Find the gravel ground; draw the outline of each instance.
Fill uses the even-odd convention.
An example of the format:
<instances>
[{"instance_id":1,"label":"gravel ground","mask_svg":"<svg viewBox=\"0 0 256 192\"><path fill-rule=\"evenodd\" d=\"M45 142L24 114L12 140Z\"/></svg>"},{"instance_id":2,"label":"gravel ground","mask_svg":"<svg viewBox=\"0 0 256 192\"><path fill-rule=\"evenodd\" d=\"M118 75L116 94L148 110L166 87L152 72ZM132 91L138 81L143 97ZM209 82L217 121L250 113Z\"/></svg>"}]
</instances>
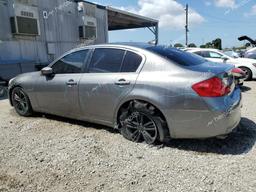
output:
<instances>
[{"instance_id":1,"label":"gravel ground","mask_svg":"<svg viewBox=\"0 0 256 192\"><path fill-rule=\"evenodd\" d=\"M255 111L256 105L256 81L246 83L243 94L244 98L243 117L240 125L237 130L224 140L211 139L205 140L174 140L164 146L149 146L143 143L137 144L126 140L119 134L106 127L46 115L29 118L19 117L9 105L7 100L0 101L0 192L11 191L51 191L55 192L72 191L174 191L239 191L256 192L256 149L255 145L256 135L256 115Z\"/></svg>"}]
</instances>

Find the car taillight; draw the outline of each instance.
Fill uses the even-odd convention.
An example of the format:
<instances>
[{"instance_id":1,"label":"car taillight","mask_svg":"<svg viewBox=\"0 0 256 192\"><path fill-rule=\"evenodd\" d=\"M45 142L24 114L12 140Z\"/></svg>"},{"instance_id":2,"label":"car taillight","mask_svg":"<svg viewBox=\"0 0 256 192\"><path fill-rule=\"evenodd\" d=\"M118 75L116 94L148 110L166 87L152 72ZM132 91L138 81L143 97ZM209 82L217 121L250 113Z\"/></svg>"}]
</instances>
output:
<instances>
[{"instance_id":1,"label":"car taillight","mask_svg":"<svg viewBox=\"0 0 256 192\"><path fill-rule=\"evenodd\" d=\"M217 77L213 77L213 78L197 83L192 86L192 88L199 96L206 97L221 97L226 95L230 93L231 89L228 85L224 85L226 84L221 79Z\"/></svg>"}]
</instances>

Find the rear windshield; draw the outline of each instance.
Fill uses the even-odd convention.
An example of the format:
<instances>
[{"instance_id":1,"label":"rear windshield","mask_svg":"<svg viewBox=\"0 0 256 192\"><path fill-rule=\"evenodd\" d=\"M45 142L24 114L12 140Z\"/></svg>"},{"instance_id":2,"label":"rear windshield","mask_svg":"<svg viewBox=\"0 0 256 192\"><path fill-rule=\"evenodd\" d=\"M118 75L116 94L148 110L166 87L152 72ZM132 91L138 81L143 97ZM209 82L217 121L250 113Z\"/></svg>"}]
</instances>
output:
<instances>
[{"instance_id":1,"label":"rear windshield","mask_svg":"<svg viewBox=\"0 0 256 192\"><path fill-rule=\"evenodd\" d=\"M179 50L174 48L170 48L162 46L156 46L154 47L150 47L146 48L146 49L163 57L164 57L169 60L183 66L192 66L201 64L207 61L203 58L197 55Z\"/></svg>"}]
</instances>

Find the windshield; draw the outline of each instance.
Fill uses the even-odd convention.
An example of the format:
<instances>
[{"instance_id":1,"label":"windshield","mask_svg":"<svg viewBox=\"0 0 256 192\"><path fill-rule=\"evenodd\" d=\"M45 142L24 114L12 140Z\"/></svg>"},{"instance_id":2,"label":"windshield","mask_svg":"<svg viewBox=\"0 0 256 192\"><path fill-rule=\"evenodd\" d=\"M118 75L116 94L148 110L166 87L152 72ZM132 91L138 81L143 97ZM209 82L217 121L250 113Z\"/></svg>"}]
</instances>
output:
<instances>
[{"instance_id":1,"label":"windshield","mask_svg":"<svg viewBox=\"0 0 256 192\"><path fill-rule=\"evenodd\" d=\"M239 58L239 54L233 51L228 51L224 52L225 55L229 57L235 58Z\"/></svg>"},{"instance_id":2,"label":"windshield","mask_svg":"<svg viewBox=\"0 0 256 192\"><path fill-rule=\"evenodd\" d=\"M163 57L177 64L184 66L192 66L201 64L206 62L207 61L203 58L194 54L186 52L173 48L166 47L162 46L153 46L155 47L150 47L146 48L146 49Z\"/></svg>"}]
</instances>

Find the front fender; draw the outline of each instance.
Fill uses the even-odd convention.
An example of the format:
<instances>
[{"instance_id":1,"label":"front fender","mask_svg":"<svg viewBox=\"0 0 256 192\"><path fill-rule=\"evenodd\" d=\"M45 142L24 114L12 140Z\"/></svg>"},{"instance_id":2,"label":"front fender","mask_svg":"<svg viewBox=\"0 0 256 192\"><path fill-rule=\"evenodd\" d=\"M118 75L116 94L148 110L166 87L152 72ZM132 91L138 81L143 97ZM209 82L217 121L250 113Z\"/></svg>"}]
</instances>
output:
<instances>
[{"instance_id":1,"label":"front fender","mask_svg":"<svg viewBox=\"0 0 256 192\"><path fill-rule=\"evenodd\" d=\"M12 104L11 97L11 93L14 87L22 87L28 96L32 105L32 107L35 102L34 95L35 93L33 92L35 83L36 83L37 75L38 77L39 72L34 72L30 73L26 73L19 75L18 76L14 78L9 81L8 90L8 95L10 102L11 106Z\"/></svg>"}]
</instances>

